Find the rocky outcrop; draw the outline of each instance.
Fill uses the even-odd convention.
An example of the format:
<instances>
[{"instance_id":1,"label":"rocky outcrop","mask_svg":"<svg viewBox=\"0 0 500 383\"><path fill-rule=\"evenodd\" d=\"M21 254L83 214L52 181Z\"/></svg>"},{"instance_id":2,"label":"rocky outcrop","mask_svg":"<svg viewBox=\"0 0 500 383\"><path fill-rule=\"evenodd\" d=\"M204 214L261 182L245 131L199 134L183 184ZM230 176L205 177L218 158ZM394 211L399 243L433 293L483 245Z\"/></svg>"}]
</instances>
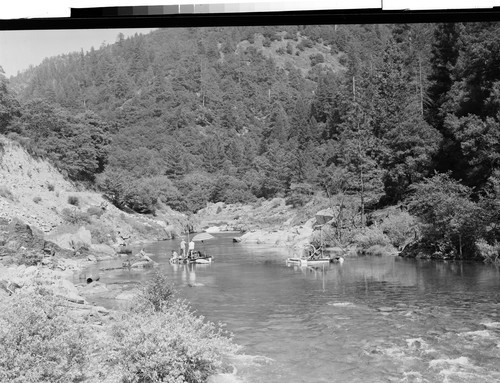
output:
<instances>
[{"instance_id":1,"label":"rocky outcrop","mask_svg":"<svg viewBox=\"0 0 500 383\"><path fill-rule=\"evenodd\" d=\"M68 301L76 303L85 303L84 298L80 296L75 286L68 280L64 278L67 274L61 271L49 269L45 267L20 265L11 267L0 266L0 281L3 285L12 286L11 291L14 292L18 289L24 289L30 291L35 291L45 290L63 298Z\"/></svg>"},{"instance_id":2,"label":"rocky outcrop","mask_svg":"<svg viewBox=\"0 0 500 383\"><path fill-rule=\"evenodd\" d=\"M324 209L320 211L319 211L315 214L316 224L317 225L324 225L333 221L335 217L337 217L339 213L340 208L336 206L337 207Z\"/></svg>"},{"instance_id":3,"label":"rocky outcrop","mask_svg":"<svg viewBox=\"0 0 500 383\"><path fill-rule=\"evenodd\" d=\"M220 231L239 231L243 232L261 229L269 229L277 227L285 228L289 219L295 214L291 206L287 206L284 198L275 198L269 201L259 201L254 204L227 204L220 202L212 204L208 204L206 208L202 209L196 213L196 218L200 223L202 229L210 228L210 230L216 230L215 227L219 227Z\"/></svg>"},{"instance_id":4,"label":"rocky outcrop","mask_svg":"<svg viewBox=\"0 0 500 383\"><path fill-rule=\"evenodd\" d=\"M53 234L47 236L47 239L52 242L64 249L77 251L82 248L86 249L90 249L92 245L92 239L91 232L82 226L75 233L71 233Z\"/></svg>"},{"instance_id":5,"label":"rocky outcrop","mask_svg":"<svg viewBox=\"0 0 500 383\"><path fill-rule=\"evenodd\" d=\"M256 244L267 244L275 246L296 246L300 247L309 242L309 239L313 232L313 225L315 220L314 218L309 220L303 225L283 230L276 230L272 231L262 230L257 230L243 234L239 239L239 243Z\"/></svg>"},{"instance_id":6,"label":"rocky outcrop","mask_svg":"<svg viewBox=\"0 0 500 383\"><path fill-rule=\"evenodd\" d=\"M116 256L116 252L111 246L104 244L92 244L90 248L90 249L92 253L101 255L102 256L98 258L103 260L103 256L112 257Z\"/></svg>"},{"instance_id":7,"label":"rocky outcrop","mask_svg":"<svg viewBox=\"0 0 500 383\"><path fill-rule=\"evenodd\" d=\"M44 242L43 234L38 230L26 224L17 218L14 218L10 223L3 218L0 222L0 226L2 226L2 233L3 237L0 241L4 247L16 251L23 247L26 248L40 250L44 248Z\"/></svg>"},{"instance_id":8,"label":"rocky outcrop","mask_svg":"<svg viewBox=\"0 0 500 383\"><path fill-rule=\"evenodd\" d=\"M10 221L0 218L0 258L11 257L23 258L26 260L33 260L33 264L45 258L49 258L54 256L63 257L72 257L74 252L63 249L53 242L45 240L42 232L16 218Z\"/></svg>"}]
</instances>

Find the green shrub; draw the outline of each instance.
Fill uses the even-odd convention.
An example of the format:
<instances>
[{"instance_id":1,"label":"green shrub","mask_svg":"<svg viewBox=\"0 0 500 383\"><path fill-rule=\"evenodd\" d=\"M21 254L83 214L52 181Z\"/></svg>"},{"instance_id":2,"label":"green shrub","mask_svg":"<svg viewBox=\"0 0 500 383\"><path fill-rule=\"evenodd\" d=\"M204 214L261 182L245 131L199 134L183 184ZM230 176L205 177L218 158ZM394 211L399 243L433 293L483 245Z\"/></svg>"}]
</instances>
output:
<instances>
[{"instance_id":1,"label":"green shrub","mask_svg":"<svg viewBox=\"0 0 500 383\"><path fill-rule=\"evenodd\" d=\"M484 239L481 239L476 242L476 246L479 254L483 259L485 263L492 263L496 265L500 265L500 243L496 243L492 245L488 244Z\"/></svg>"},{"instance_id":2,"label":"green shrub","mask_svg":"<svg viewBox=\"0 0 500 383\"><path fill-rule=\"evenodd\" d=\"M91 371L88 365L92 342L92 331L84 331L84 327L67 315L67 310L61 306L61 301L50 295L41 295L30 292L20 292L7 301L0 312L0 320L2 331L0 331L0 381L13 383L32 382L83 382L87 377L86 371Z\"/></svg>"},{"instance_id":3,"label":"green shrub","mask_svg":"<svg viewBox=\"0 0 500 383\"><path fill-rule=\"evenodd\" d=\"M403 211L396 214L391 214L380 223L380 228L384 234L386 234L393 246L400 248L416 239L418 233L417 220L406 211Z\"/></svg>"},{"instance_id":4,"label":"green shrub","mask_svg":"<svg viewBox=\"0 0 500 383\"><path fill-rule=\"evenodd\" d=\"M75 206L79 206L79 198L76 196L68 196L68 203L71 205Z\"/></svg>"},{"instance_id":5,"label":"green shrub","mask_svg":"<svg viewBox=\"0 0 500 383\"><path fill-rule=\"evenodd\" d=\"M49 183L48 182L47 187L49 191L54 191L55 189L55 185L51 183Z\"/></svg>"},{"instance_id":6,"label":"green shrub","mask_svg":"<svg viewBox=\"0 0 500 383\"><path fill-rule=\"evenodd\" d=\"M212 202L224 202L229 204L242 203L252 203L256 198L251 192L247 184L241 180L235 177L226 175L221 175L216 178L211 199Z\"/></svg>"},{"instance_id":7,"label":"green shrub","mask_svg":"<svg viewBox=\"0 0 500 383\"><path fill-rule=\"evenodd\" d=\"M161 311L172 305L175 294L175 290L173 285L164 274L158 271L155 271L152 278L147 282L142 285L141 293L139 295L139 299L141 303L157 312Z\"/></svg>"},{"instance_id":8,"label":"green shrub","mask_svg":"<svg viewBox=\"0 0 500 383\"><path fill-rule=\"evenodd\" d=\"M109 361L121 375L121 382L127 383L138 382L150 383L157 382L205 382L210 375L221 371L225 357L236 353L239 349L232 341L231 336L223 331L221 327L205 321L203 317L195 315L184 302L174 299L175 291L166 277L157 271L150 281L142 285L141 292L128 313L111 328L111 347L113 352L109 354Z\"/></svg>"},{"instance_id":9,"label":"green shrub","mask_svg":"<svg viewBox=\"0 0 500 383\"><path fill-rule=\"evenodd\" d=\"M136 382L205 382L209 376L221 370L224 358L237 352L238 348L232 341L231 337L218 326L205 320L202 316L196 316L183 301L174 300L175 292L167 277L156 271L152 279L144 284L131 311L120 321L113 326L111 331L113 352L109 361L117 367L121 374L121 381L129 383Z\"/></svg>"},{"instance_id":10,"label":"green shrub","mask_svg":"<svg viewBox=\"0 0 500 383\"><path fill-rule=\"evenodd\" d=\"M210 174L201 172L196 172L185 175L181 180L176 183L179 190L185 197L188 211L194 212L206 206L207 203L210 199L215 189L215 182L213 178Z\"/></svg>"},{"instance_id":11,"label":"green shrub","mask_svg":"<svg viewBox=\"0 0 500 383\"><path fill-rule=\"evenodd\" d=\"M37 204L42 200L42 198L38 196L36 196L33 198L33 202Z\"/></svg>"},{"instance_id":12,"label":"green shrub","mask_svg":"<svg viewBox=\"0 0 500 383\"><path fill-rule=\"evenodd\" d=\"M324 57L321 53L317 53L309 56L311 64L311 66L314 66L320 63L324 63L325 62L325 58Z\"/></svg>"},{"instance_id":13,"label":"green shrub","mask_svg":"<svg viewBox=\"0 0 500 383\"><path fill-rule=\"evenodd\" d=\"M390 240L382 231L379 227L374 225L370 227L366 227L363 231L359 232L354 235L353 240L362 250L366 250L376 245L384 247L390 245Z\"/></svg>"},{"instance_id":14,"label":"green shrub","mask_svg":"<svg viewBox=\"0 0 500 383\"><path fill-rule=\"evenodd\" d=\"M92 206L87 209L87 214L90 216L95 216L98 218L99 218L104 214L105 210L99 207L93 206Z\"/></svg>"},{"instance_id":15,"label":"green shrub","mask_svg":"<svg viewBox=\"0 0 500 383\"><path fill-rule=\"evenodd\" d=\"M225 358L234 355L238 350L231 337L218 326L193 313L186 304L180 301L172 301L169 288L165 288L163 277L151 281L152 291L145 284L145 291L149 291L150 302L171 302L167 305L160 304L157 311L153 304L136 306L133 310L115 313L114 322L105 322L100 326L78 319L63 300L40 288L33 291L22 291L0 302L0 381L16 383L33 382L97 382L110 381L126 383L181 382L206 382L209 376L222 371Z\"/></svg>"},{"instance_id":16,"label":"green shrub","mask_svg":"<svg viewBox=\"0 0 500 383\"><path fill-rule=\"evenodd\" d=\"M420 229L422 234L420 241L424 246L437 248L444 255L460 258L476 256L477 249L475 244L484 234L486 212L482 206L472 200L472 189L455 180L448 174L435 174L434 176L412 186L412 195L409 202L410 212L418 217L421 221Z\"/></svg>"},{"instance_id":17,"label":"green shrub","mask_svg":"<svg viewBox=\"0 0 500 383\"><path fill-rule=\"evenodd\" d=\"M203 317L198 317L192 314L184 304L177 303L165 311L157 312L152 310L141 313L131 312L121 321L113 325L111 333L113 351L109 356L110 362L116 366L121 375L121 382L127 383L138 382L150 383L157 382L205 382L209 376L221 370L224 357L237 351L230 338L223 333L221 329L212 323L206 323Z\"/></svg>"},{"instance_id":18,"label":"green shrub","mask_svg":"<svg viewBox=\"0 0 500 383\"><path fill-rule=\"evenodd\" d=\"M298 48L301 52L302 51L306 48L312 48L314 45L313 41L312 41L307 38L303 38L297 45L297 50Z\"/></svg>"},{"instance_id":19,"label":"green shrub","mask_svg":"<svg viewBox=\"0 0 500 383\"><path fill-rule=\"evenodd\" d=\"M19 265L34 266L38 265L42 260L43 259L43 255L36 252L34 251L30 252L23 251L25 252L18 253L16 257L15 258L14 262Z\"/></svg>"},{"instance_id":20,"label":"green shrub","mask_svg":"<svg viewBox=\"0 0 500 383\"><path fill-rule=\"evenodd\" d=\"M113 227L108 226L101 222L97 221L93 221L90 225L85 226L91 233L92 243L99 244L110 244L116 241L116 234Z\"/></svg>"},{"instance_id":21,"label":"green shrub","mask_svg":"<svg viewBox=\"0 0 500 383\"><path fill-rule=\"evenodd\" d=\"M73 209L65 208L61 211L61 213L62 217L65 222L74 225L90 224L91 222L91 218L89 214L85 212L82 212L74 208Z\"/></svg>"},{"instance_id":22,"label":"green shrub","mask_svg":"<svg viewBox=\"0 0 500 383\"><path fill-rule=\"evenodd\" d=\"M395 250L393 246L389 245L384 246L382 245L377 244L372 246L362 251L368 255L381 256L390 254L394 254Z\"/></svg>"}]
</instances>

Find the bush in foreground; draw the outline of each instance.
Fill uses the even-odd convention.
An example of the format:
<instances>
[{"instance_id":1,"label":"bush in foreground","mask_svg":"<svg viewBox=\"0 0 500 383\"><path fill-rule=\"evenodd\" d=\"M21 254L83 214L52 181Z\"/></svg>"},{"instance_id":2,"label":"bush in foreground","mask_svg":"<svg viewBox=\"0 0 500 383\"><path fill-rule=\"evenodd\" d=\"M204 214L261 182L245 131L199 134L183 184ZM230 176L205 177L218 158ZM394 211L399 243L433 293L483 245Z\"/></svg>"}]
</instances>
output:
<instances>
[{"instance_id":1,"label":"bush in foreground","mask_svg":"<svg viewBox=\"0 0 500 383\"><path fill-rule=\"evenodd\" d=\"M122 382L126 383L139 382L145 383L162 382L205 382L208 377L221 369L224 355L236 352L236 347L216 324L205 322L203 317L198 317L192 314L186 305L180 302L176 302L167 309L161 311L147 310L140 312L133 311L126 314L123 319L112 326L111 333L111 343L109 361L122 376Z\"/></svg>"},{"instance_id":2,"label":"bush in foreground","mask_svg":"<svg viewBox=\"0 0 500 383\"><path fill-rule=\"evenodd\" d=\"M82 382L88 377L85 371L89 371L91 329L86 331L82 325L77 323L69 316L59 300L49 295L44 296L37 294L20 293L15 295L2 309L0 315L0 381L13 383L38 382Z\"/></svg>"},{"instance_id":3,"label":"bush in foreground","mask_svg":"<svg viewBox=\"0 0 500 383\"><path fill-rule=\"evenodd\" d=\"M162 273L156 270L151 280L143 284L140 292L130 311L124 314L123 319L111 327L111 351L109 355L109 361L117 371L121 371L122 383L185 382L190 383L205 382L209 376L221 370L225 355L234 354L238 348L220 325L205 321L203 317L195 315L183 301L175 299L175 289Z\"/></svg>"},{"instance_id":4,"label":"bush in foreground","mask_svg":"<svg viewBox=\"0 0 500 383\"><path fill-rule=\"evenodd\" d=\"M67 308L67 302L42 291L17 293L0 304L0 381L16 383L74 382L89 383L148 383L159 382L176 383L183 382L192 383L205 382L210 375L221 371L225 355L235 354L238 348L219 325L205 321L203 317L195 315L184 302L174 299L174 290L161 274L156 274L152 280L143 286L142 293L131 310L115 314L113 318L98 326L76 317L74 312Z\"/></svg>"}]
</instances>

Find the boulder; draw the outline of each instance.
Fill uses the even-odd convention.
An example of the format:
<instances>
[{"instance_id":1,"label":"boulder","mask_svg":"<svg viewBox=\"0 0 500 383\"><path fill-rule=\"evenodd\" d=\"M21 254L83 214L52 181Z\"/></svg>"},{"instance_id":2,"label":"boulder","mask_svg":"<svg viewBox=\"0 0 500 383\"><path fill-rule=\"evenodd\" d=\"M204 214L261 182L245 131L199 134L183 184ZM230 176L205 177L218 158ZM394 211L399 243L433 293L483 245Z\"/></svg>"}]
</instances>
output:
<instances>
[{"instance_id":1,"label":"boulder","mask_svg":"<svg viewBox=\"0 0 500 383\"><path fill-rule=\"evenodd\" d=\"M132 248L129 247L124 244L120 245L119 245L116 251L119 254L131 254L132 252Z\"/></svg>"},{"instance_id":2,"label":"boulder","mask_svg":"<svg viewBox=\"0 0 500 383\"><path fill-rule=\"evenodd\" d=\"M81 293L85 295L90 295L101 294L109 291L106 285L100 282L95 281L86 285L80 289Z\"/></svg>"},{"instance_id":3,"label":"boulder","mask_svg":"<svg viewBox=\"0 0 500 383\"><path fill-rule=\"evenodd\" d=\"M316 221L317 225L323 225L330 221L335 217L338 215L338 208L334 210L333 208L328 208L317 212L315 216Z\"/></svg>"},{"instance_id":4,"label":"boulder","mask_svg":"<svg viewBox=\"0 0 500 383\"><path fill-rule=\"evenodd\" d=\"M91 232L84 227L80 227L76 233L72 233L54 234L47 237L47 239L56 244L60 247L67 250L77 250L81 248L85 248L89 249L92 245L91 240Z\"/></svg>"},{"instance_id":5,"label":"boulder","mask_svg":"<svg viewBox=\"0 0 500 383\"><path fill-rule=\"evenodd\" d=\"M22 248L26 248L38 250L42 250L44 246L44 242L43 233L37 229L26 224L16 217L7 226L3 225L1 231L3 246L8 249L16 251ZM6 224L5 219L0 224Z\"/></svg>"},{"instance_id":6,"label":"boulder","mask_svg":"<svg viewBox=\"0 0 500 383\"><path fill-rule=\"evenodd\" d=\"M134 268L141 268L152 267L157 265L157 263L153 261L143 260L141 260L134 263L129 267Z\"/></svg>"},{"instance_id":7,"label":"boulder","mask_svg":"<svg viewBox=\"0 0 500 383\"><path fill-rule=\"evenodd\" d=\"M116 251L110 246L105 244L92 244L90 248L91 251L97 253L111 256L115 256L116 255Z\"/></svg>"},{"instance_id":8,"label":"boulder","mask_svg":"<svg viewBox=\"0 0 500 383\"><path fill-rule=\"evenodd\" d=\"M44 243L43 251L46 255L63 257L64 258L72 257L74 253L72 250L68 249L64 249L60 247L60 246L53 242L45 240Z\"/></svg>"},{"instance_id":9,"label":"boulder","mask_svg":"<svg viewBox=\"0 0 500 383\"><path fill-rule=\"evenodd\" d=\"M92 315L100 314L105 316L110 314L110 311L107 309L101 306L93 306L91 310Z\"/></svg>"},{"instance_id":10,"label":"boulder","mask_svg":"<svg viewBox=\"0 0 500 383\"><path fill-rule=\"evenodd\" d=\"M137 295L138 291L133 291L133 290L131 291L125 291L117 295L115 299L120 300L125 300L129 301L134 299Z\"/></svg>"},{"instance_id":11,"label":"boulder","mask_svg":"<svg viewBox=\"0 0 500 383\"><path fill-rule=\"evenodd\" d=\"M207 228L206 227L205 232L210 233L219 233L221 230L222 229L218 226L212 226Z\"/></svg>"}]
</instances>

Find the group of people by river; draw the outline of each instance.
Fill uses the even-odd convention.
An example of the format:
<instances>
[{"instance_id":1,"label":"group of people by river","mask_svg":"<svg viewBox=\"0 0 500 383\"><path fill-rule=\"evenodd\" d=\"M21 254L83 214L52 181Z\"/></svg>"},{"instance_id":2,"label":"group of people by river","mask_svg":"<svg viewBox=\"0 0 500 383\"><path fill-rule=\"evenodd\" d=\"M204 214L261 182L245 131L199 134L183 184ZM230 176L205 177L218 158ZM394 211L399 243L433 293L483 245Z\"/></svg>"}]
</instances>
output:
<instances>
[{"instance_id":1,"label":"group of people by river","mask_svg":"<svg viewBox=\"0 0 500 383\"><path fill-rule=\"evenodd\" d=\"M204 255L199 251L195 251L195 242L192 240L187 244L185 240L183 238L180 244L180 250L179 254L176 250L172 250L171 261L180 261L193 259L203 257ZM188 245L187 251L186 249L186 245Z\"/></svg>"}]
</instances>

